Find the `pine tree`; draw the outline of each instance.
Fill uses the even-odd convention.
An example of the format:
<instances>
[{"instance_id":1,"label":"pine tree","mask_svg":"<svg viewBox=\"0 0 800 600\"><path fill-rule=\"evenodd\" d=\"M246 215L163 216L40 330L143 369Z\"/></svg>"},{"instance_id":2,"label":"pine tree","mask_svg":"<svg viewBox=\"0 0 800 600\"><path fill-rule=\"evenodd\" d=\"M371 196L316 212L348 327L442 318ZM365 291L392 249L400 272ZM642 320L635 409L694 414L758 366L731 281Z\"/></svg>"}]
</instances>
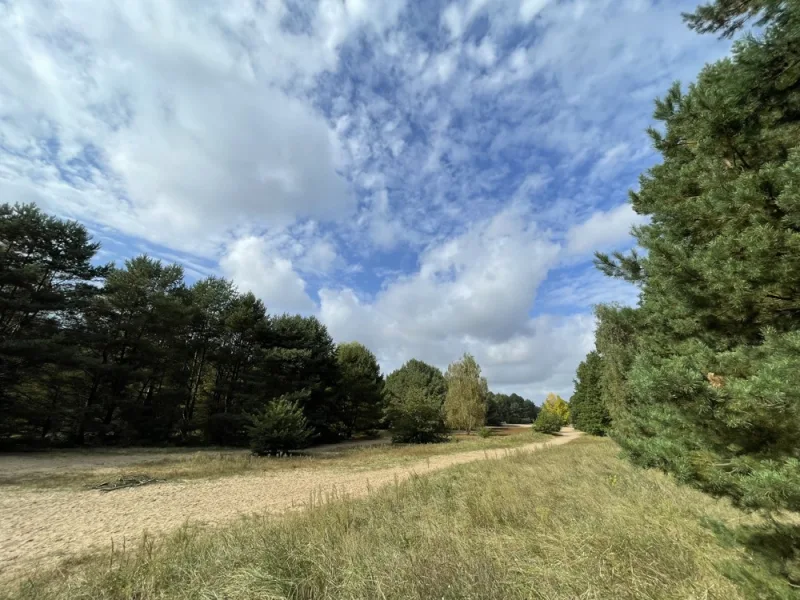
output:
<instances>
[{"instance_id":1,"label":"pine tree","mask_svg":"<svg viewBox=\"0 0 800 600\"><path fill-rule=\"evenodd\" d=\"M361 432L378 428L383 415L383 381L377 359L371 351L357 341L338 345L336 352L339 369L340 383L340 412L347 438L355 432Z\"/></svg>"},{"instance_id":2,"label":"pine tree","mask_svg":"<svg viewBox=\"0 0 800 600\"><path fill-rule=\"evenodd\" d=\"M712 494L728 496L743 507L800 510L800 405L792 373L800 372L800 353L797 345L800 323L800 9L796 2L719 1L688 17L690 25L701 31L733 32L757 12L765 29L761 37L749 36L737 42L732 56L706 67L685 93L677 84L656 105L655 117L663 126L649 132L663 160L642 176L639 191L630 195L634 210L649 217L649 223L635 230L638 244L647 251L644 256L598 256L598 266L606 273L640 283L642 292L639 310L610 310L601 315L597 346L604 359L604 386L616 386L616 397L608 405L614 420L614 434L632 459L641 464L659 467ZM611 330L632 341L627 346L608 334ZM617 350L613 361L603 346ZM599 337L606 321L605 341Z\"/></svg>"},{"instance_id":3,"label":"pine tree","mask_svg":"<svg viewBox=\"0 0 800 600\"><path fill-rule=\"evenodd\" d=\"M43 438L55 431L57 423L71 417L77 409L82 356L78 345L83 336L82 312L100 290L93 284L105 275L108 268L91 264L100 245L91 242L87 231L81 224L48 216L33 205L4 205L0 206L0 437L37 435Z\"/></svg>"},{"instance_id":4,"label":"pine tree","mask_svg":"<svg viewBox=\"0 0 800 600\"><path fill-rule=\"evenodd\" d=\"M605 435L610 427L610 416L604 402L602 394L601 381L603 369L603 359L598 352L592 350L578 367L575 382L575 391L569 403L573 426L579 430L595 435Z\"/></svg>"}]
</instances>

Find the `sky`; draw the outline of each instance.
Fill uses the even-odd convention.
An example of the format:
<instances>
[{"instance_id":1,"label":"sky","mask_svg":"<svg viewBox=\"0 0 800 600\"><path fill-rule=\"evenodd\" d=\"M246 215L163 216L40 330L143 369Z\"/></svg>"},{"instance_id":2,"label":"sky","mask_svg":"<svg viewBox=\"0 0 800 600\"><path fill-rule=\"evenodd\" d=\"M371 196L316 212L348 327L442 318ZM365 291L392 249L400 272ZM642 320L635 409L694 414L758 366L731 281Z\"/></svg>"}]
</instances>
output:
<instances>
[{"instance_id":1,"label":"sky","mask_svg":"<svg viewBox=\"0 0 800 600\"><path fill-rule=\"evenodd\" d=\"M644 129L652 123L653 102L674 81L691 82L704 64L727 55L730 43L688 31L679 15L696 4L679 0L306 0L19 0L0 0L0 202L33 202L53 214L82 221L102 245L100 260L118 262L142 253L184 265L188 282L218 274L262 298L270 312L319 316L337 342L360 340L376 354L386 374L414 357L444 368L467 351L476 357L493 391L515 392L539 402L551 391L569 397L576 366L593 346L593 305L600 302L636 303L636 288L602 276L592 265L593 252L631 249L630 227L645 222L627 205L627 190L636 187L639 174L657 160Z\"/></svg>"}]
</instances>

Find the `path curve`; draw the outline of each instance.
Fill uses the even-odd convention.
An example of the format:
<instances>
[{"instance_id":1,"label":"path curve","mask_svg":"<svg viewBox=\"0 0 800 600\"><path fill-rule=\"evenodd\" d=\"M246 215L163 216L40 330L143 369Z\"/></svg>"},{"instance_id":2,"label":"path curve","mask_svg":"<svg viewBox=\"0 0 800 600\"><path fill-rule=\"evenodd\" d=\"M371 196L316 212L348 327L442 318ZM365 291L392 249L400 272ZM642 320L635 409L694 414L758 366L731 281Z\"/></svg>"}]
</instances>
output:
<instances>
[{"instance_id":1,"label":"path curve","mask_svg":"<svg viewBox=\"0 0 800 600\"><path fill-rule=\"evenodd\" d=\"M178 481L143 487L118 490L107 494L97 491L41 490L10 488L0 491L0 580L9 581L36 567L53 565L70 555L109 547L113 540L115 547L138 542L144 531L157 535L165 534L188 522L214 525L248 514L277 513L306 505L312 497L324 499L332 494L358 497L387 484L404 480L414 474L422 474L477 460L499 458L518 452L529 452L568 443L581 434L565 427L552 441L533 443L513 449L483 450L435 456L401 466L363 471L328 468L307 468L204 480Z\"/></svg>"}]
</instances>

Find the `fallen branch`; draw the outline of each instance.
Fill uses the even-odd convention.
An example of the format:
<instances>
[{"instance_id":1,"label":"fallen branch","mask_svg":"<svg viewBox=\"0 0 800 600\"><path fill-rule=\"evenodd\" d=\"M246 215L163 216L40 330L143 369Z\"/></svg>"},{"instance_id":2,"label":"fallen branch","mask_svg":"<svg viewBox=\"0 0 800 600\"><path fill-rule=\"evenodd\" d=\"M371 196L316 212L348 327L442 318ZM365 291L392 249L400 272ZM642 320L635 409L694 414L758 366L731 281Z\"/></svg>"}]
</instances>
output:
<instances>
[{"instance_id":1,"label":"fallen branch","mask_svg":"<svg viewBox=\"0 0 800 600\"><path fill-rule=\"evenodd\" d=\"M90 489L94 489L103 492L108 492L126 488L137 487L160 482L163 480L153 478L146 475L132 475L128 476L123 476L111 481L104 482L96 485L89 486Z\"/></svg>"}]
</instances>

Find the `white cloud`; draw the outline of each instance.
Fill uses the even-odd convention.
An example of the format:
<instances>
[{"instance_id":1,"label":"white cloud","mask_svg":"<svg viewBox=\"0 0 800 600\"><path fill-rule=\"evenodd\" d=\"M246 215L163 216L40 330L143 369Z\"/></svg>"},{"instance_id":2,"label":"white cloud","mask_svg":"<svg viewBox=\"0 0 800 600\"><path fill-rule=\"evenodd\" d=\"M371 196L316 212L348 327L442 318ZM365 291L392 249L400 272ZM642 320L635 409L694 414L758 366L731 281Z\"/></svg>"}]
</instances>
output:
<instances>
[{"instance_id":1,"label":"white cloud","mask_svg":"<svg viewBox=\"0 0 800 600\"><path fill-rule=\"evenodd\" d=\"M181 0L99 2L0 1L0 95L0 195L4 200L33 201L61 215L81 218L109 239L115 257L144 250L194 263L195 274L213 266L263 297L272 311L320 312L338 340L357 337L374 348L388 369L416 355L443 367L466 349L480 358L494 387L532 395L569 389L573 368L585 351L593 327L586 302L630 294L581 271L590 251L630 244L628 228L639 220L626 205L599 211L624 195L629 176L652 158L642 131L651 119L652 99L676 79L689 80L704 63L726 53L728 45L687 31L679 16L694 0L666 3L653 0L457 0L444 6L400 0L291 0L192 3ZM576 278L558 279L565 264L576 268Z\"/></svg>"},{"instance_id":2,"label":"white cloud","mask_svg":"<svg viewBox=\"0 0 800 600\"><path fill-rule=\"evenodd\" d=\"M230 246L220 260L220 266L224 275L234 280L239 288L244 291L251 291L264 302L269 313L311 313L316 306L307 293L305 282L294 269L291 261L286 258L277 256L265 239L256 237L247 237L238 240Z\"/></svg>"},{"instance_id":3,"label":"white cloud","mask_svg":"<svg viewBox=\"0 0 800 600\"><path fill-rule=\"evenodd\" d=\"M520 4L519 11L520 17L524 23L528 23L536 17L545 7L549 2L549 0L523 0Z\"/></svg>"},{"instance_id":4,"label":"white cloud","mask_svg":"<svg viewBox=\"0 0 800 600\"><path fill-rule=\"evenodd\" d=\"M524 211L512 206L451 239L429 247L421 256L418 270L412 275L396 277L372 298L363 297L350 288L320 290L320 316L337 340L358 339L367 344L377 353L385 370L393 369L409 358L416 357L444 367L466 350L474 353L484 367L490 382L495 388L537 380L557 367L565 373L570 369L557 366L568 363L573 370L573 354L585 354L584 342L575 347L575 337L590 336L590 321L582 317L530 319L529 313L539 286L558 259L560 247L528 220ZM560 331L572 337L562 342L563 349L555 352L550 345ZM569 378L557 382L562 392L569 387Z\"/></svg>"},{"instance_id":5,"label":"white cloud","mask_svg":"<svg viewBox=\"0 0 800 600\"><path fill-rule=\"evenodd\" d=\"M630 204L626 203L607 211L596 211L585 221L570 228L566 236L568 254L581 254L597 250L602 250L612 245L618 245L630 238L630 230L634 225L646 223L646 218L641 215L636 214Z\"/></svg>"},{"instance_id":6,"label":"white cloud","mask_svg":"<svg viewBox=\"0 0 800 600\"><path fill-rule=\"evenodd\" d=\"M442 24L450 33L451 38L457 38L462 35L464 27L463 18L463 14L456 3L452 3L443 10L441 17Z\"/></svg>"}]
</instances>

